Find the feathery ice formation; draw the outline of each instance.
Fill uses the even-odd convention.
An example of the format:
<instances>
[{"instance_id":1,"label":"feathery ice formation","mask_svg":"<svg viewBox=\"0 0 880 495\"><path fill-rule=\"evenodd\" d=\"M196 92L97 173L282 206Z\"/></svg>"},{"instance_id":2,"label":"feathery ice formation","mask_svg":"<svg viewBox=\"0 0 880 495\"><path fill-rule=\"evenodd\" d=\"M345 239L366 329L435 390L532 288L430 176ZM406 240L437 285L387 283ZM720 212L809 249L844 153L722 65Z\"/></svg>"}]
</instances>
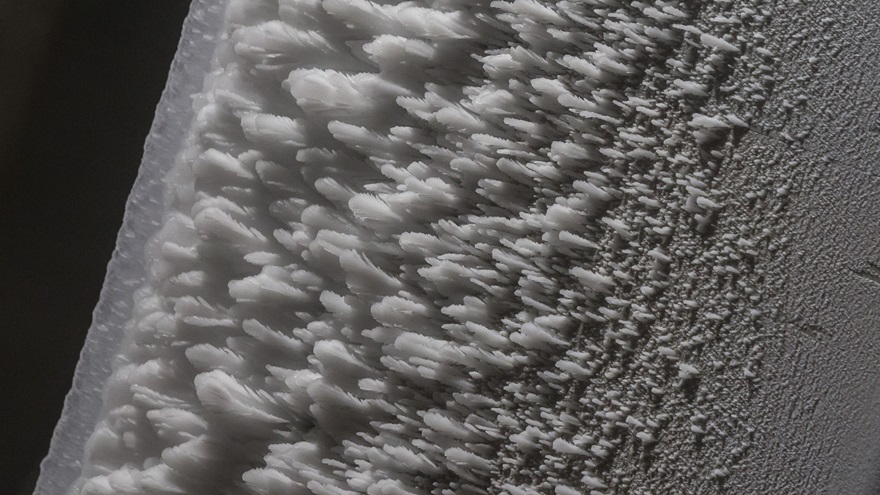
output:
<instances>
[{"instance_id":1,"label":"feathery ice formation","mask_svg":"<svg viewBox=\"0 0 880 495\"><path fill-rule=\"evenodd\" d=\"M207 78L188 145L169 179L169 210L160 233L149 246L150 282L137 293L136 310L105 394L105 411L88 445L85 466L71 492L84 495L159 493L346 494L605 494L714 493L752 483L741 469L762 433L758 400L764 382L762 365L776 310L771 301L777 282L766 277L767 260L787 249L781 218L799 184L789 156L805 136L768 137L757 129L778 78L773 15L787 3L756 0L676 1L415 0L230 0L214 70Z\"/></svg>"}]
</instances>

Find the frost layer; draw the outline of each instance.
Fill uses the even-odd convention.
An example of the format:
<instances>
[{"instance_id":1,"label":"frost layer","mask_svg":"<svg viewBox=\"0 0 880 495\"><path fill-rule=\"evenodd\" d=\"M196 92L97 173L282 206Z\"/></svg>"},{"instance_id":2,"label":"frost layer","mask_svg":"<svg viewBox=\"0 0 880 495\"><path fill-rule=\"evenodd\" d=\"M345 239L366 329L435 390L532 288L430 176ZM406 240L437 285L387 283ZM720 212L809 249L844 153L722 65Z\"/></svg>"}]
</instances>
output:
<instances>
[{"instance_id":1,"label":"frost layer","mask_svg":"<svg viewBox=\"0 0 880 495\"><path fill-rule=\"evenodd\" d=\"M876 358L864 357L859 393L828 392L846 373L811 356L861 354L833 338L869 346L876 341L854 334L877 322L875 313L846 327L804 308L829 299L794 284L804 280L804 253L823 255L831 215L820 207L832 184L857 184L840 160L850 159L815 121L819 111L839 122L865 115L810 108L810 92L870 101L864 91L808 85L812 75L827 83L840 76L820 71L822 60L834 64L852 31L828 31L836 23L866 24L855 2L826 9L793 1L720 0L715 2L501 1L232 0L226 11L226 30L199 102L192 138L169 179L170 207L149 250L149 281L140 289L118 361L105 389L104 413L92 436L75 493L434 494L773 493L811 491L858 493L873 479L869 470L842 477L855 458L877 458L870 409L876 402ZM864 303L880 272L867 258L840 274L840 256L810 272L831 284L833 274ZM844 138L855 152L876 159L877 139ZM849 234L856 253L869 252L870 237ZM832 396L858 409L848 417ZM849 432L854 451L837 440ZM799 376L825 375L816 385Z\"/></svg>"}]
</instances>

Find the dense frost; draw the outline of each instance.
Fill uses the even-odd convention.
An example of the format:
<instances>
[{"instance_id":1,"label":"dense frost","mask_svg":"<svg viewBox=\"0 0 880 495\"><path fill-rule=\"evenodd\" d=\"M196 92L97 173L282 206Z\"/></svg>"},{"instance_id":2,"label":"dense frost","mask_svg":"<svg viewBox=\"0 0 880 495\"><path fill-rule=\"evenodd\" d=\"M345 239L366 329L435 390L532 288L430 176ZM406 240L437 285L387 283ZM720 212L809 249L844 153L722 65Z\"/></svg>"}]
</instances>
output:
<instances>
[{"instance_id":1,"label":"dense frost","mask_svg":"<svg viewBox=\"0 0 880 495\"><path fill-rule=\"evenodd\" d=\"M759 460L798 451L784 445L787 394L801 385L782 368L803 358L786 354L811 325L796 320L784 269L797 259L791 236L808 231L810 190L824 180L813 164L828 153L808 149L810 131L788 129L806 82L779 70L804 49L781 18L812 9L796 1L504 1L230 0L214 66L198 99L191 137L167 180L169 203L160 231L148 247L148 281L138 290L122 348L104 391L104 411L87 445L85 463L72 493L436 494L475 493L538 494L783 493L804 464ZM820 491L843 486L864 488L868 474L849 484L836 478L835 447L816 478L803 484ZM851 269L850 287L876 276L876 264ZM803 249L820 252L807 233L796 240ZM864 431L869 422L842 418ZM830 437L817 433L816 445L828 445ZM811 406L794 405L797 419ZM864 364L876 376L876 360Z\"/></svg>"}]
</instances>

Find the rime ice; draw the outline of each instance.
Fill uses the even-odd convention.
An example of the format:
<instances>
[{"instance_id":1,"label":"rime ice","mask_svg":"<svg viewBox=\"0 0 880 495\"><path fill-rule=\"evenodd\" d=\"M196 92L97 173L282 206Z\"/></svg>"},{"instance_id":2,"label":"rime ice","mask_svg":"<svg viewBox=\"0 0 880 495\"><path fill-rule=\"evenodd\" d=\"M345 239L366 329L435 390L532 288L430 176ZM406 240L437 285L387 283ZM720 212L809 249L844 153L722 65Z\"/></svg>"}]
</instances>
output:
<instances>
[{"instance_id":1,"label":"rime ice","mask_svg":"<svg viewBox=\"0 0 880 495\"><path fill-rule=\"evenodd\" d=\"M774 104L777 60L787 48L767 2L743 0L692 3L680 1L420 1L395 4L357 0L230 0L214 70L207 76L187 147L168 182L169 208L126 332L127 338L105 390L104 412L87 447L85 467L72 492L91 495L120 493L517 494L708 493L748 486L756 476L743 470L764 424L756 405L769 377L763 371L766 354L778 344L772 254L786 251L787 210L802 181L788 157L811 132L781 132L773 138L759 132Z\"/></svg>"}]
</instances>

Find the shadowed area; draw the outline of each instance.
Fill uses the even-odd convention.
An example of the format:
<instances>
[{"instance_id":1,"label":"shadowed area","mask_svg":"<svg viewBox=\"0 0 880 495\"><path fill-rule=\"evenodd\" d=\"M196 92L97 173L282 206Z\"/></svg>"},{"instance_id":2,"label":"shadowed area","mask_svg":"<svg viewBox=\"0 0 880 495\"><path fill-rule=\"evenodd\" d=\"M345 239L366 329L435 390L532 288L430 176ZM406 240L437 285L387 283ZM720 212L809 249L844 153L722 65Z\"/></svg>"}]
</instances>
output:
<instances>
[{"instance_id":1,"label":"shadowed area","mask_svg":"<svg viewBox=\"0 0 880 495\"><path fill-rule=\"evenodd\" d=\"M143 145L173 57L189 2L182 0L163 2L68 0L48 0L31 2L0 2L0 85L3 89L0 125L0 189L2 273L3 328L3 392L4 446L2 456L4 493L29 493L36 479L39 462L46 453L96 303L130 189L143 153Z\"/></svg>"}]
</instances>

